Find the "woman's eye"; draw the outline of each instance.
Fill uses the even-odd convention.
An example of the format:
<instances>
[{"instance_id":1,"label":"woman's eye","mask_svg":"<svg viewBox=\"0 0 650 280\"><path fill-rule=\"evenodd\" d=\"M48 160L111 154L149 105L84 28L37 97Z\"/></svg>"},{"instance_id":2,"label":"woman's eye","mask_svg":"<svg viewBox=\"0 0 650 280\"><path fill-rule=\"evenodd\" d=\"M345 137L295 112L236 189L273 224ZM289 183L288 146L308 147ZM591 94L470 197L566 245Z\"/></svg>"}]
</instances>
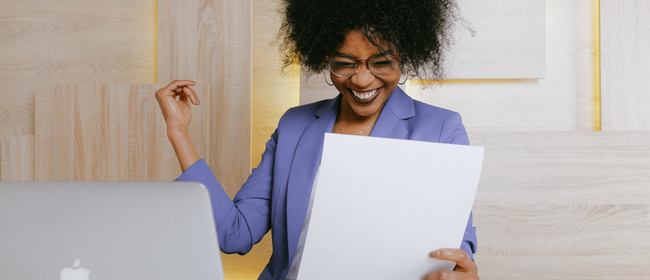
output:
<instances>
[{"instance_id":1,"label":"woman's eye","mask_svg":"<svg viewBox=\"0 0 650 280\"><path fill-rule=\"evenodd\" d=\"M372 65L376 67L386 67L391 65L392 63L393 62L387 60L385 61L372 62Z\"/></svg>"},{"instance_id":2,"label":"woman's eye","mask_svg":"<svg viewBox=\"0 0 650 280\"><path fill-rule=\"evenodd\" d=\"M334 62L334 66L337 67L346 68L351 67L355 67L355 64L354 63L342 62Z\"/></svg>"}]
</instances>

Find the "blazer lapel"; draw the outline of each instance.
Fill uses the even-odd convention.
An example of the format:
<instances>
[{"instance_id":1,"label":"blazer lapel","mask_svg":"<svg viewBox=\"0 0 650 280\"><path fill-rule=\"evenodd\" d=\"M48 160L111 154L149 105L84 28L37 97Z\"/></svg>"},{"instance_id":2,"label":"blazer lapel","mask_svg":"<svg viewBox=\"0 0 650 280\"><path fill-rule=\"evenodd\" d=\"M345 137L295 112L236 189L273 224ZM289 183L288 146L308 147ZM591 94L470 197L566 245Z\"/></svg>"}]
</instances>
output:
<instances>
[{"instance_id":1,"label":"blazer lapel","mask_svg":"<svg viewBox=\"0 0 650 280\"><path fill-rule=\"evenodd\" d=\"M296 246L298 242L309 204L314 178L320 165L324 140L324 133L332 131L336 118L341 97L339 96L324 104L315 114L317 119L306 128L297 144L291 168L288 179L287 194L287 226L288 250L291 263L296 250Z\"/></svg>"},{"instance_id":2,"label":"blazer lapel","mask_svg":"<svg viewBox=\"0 0 650 280\"><path fill-rule=\"evenodd\" d=\"M404 126L404 122L400 121L402 120L414 117L415 115L413 100L398 87L397 86L391 95L383 109L370 135L370 136L387 138L404 139L408 133L408 129Z\"/></svg>"}]
</instances>

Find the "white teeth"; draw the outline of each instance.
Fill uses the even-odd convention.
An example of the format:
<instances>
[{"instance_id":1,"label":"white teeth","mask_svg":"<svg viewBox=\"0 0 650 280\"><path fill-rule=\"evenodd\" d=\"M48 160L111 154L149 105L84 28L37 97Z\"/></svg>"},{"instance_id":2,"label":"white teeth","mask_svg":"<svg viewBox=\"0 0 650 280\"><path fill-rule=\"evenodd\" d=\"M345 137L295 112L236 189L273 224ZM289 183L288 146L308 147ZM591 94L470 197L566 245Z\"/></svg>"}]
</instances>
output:
<instances>
[{"instance_id":1,"label":"white teeth","mask_svg":"<svg viewBox=\"0 0 650 280\"><path fill-rule=\"evenodd\" d=\"M378 88L371 91L363 92L359 92L351 89L351 90L356 97L362 100L368 99L375 95L379 90L379 88Z\"/></svg>"}]
</instances>

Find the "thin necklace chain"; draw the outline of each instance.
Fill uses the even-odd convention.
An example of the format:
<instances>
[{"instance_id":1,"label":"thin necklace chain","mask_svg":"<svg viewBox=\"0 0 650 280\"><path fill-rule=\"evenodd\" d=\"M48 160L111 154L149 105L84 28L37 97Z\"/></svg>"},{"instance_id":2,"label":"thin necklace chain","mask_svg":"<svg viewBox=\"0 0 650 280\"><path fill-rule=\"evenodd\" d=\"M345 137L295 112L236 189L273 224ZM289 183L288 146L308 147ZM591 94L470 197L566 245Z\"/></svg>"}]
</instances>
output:
<instances>
[{"instance_id":1,"label":"thin necklace chain","mask_svg":"<svg viewBox=\"0 0 650 280\"><path fill-rule=\"evenodd\" d=\"M376 121L374 122L364 129L362 130L358 133L355 135L360 135L371 127L376 123ZM340 126L340 123L337 123L338 128L341 133L345 134L342 130Z\"/></svg>"}]
</instances>

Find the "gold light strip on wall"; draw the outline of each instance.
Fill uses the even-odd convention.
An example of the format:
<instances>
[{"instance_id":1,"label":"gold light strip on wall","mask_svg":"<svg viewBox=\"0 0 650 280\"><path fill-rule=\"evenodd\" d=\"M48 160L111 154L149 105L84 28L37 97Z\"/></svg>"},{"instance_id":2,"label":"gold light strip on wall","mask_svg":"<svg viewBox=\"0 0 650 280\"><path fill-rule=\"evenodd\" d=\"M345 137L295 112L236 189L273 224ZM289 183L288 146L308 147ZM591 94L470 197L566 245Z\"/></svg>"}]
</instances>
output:
<instances>
[{"instance_id":1,"label":"gold light strip on wall","mask_svg":"<svg viewBox=\"0 0 650 280\"><path fill-rule=\"evenodd\" d=\"M278 52L277 45L273 43L280 26L281 15L268 12L273 11L278 11L276 1L253 0L252 49L253 62L251 112L251 168L255 168L260 163L262 154L265 150L266 143L277 126L280 118L289 108L299 105L300 95L300 65L289 66L283 74L281 71L282 65L281 56Z\"/></svg>"},{"instance_id":2,"label":"gold light strip on wall","mask_svg":"<svg viewBox=\"0 0 650 280\"><path fill-rule=\"evenodd\" d=\"M445 84L452 84L473 83L522 83L529 82L533 83L538 79L452 79L436 81L435 80L415 79L409 79L408 82L409 85L415 85L438 84L436 83Z\"/></svg>"},{"instance_id":3,"label":"gold light strip on wall","mask_svg":"<svg viewBox=\"0 0 650 280\"><path fill-rule=\"evenodd\" d=\"M261 160L261 155L264 151L266 147L266 143L277 126L280 118L288 109L299 105L300 95L300 65L290 67L285 75L280 73L281 64L279 60L274 62L264 61L254 61L254 67L258 68L254 71L252 99L252 123L251 127L252 131L251 154L251 168L257 167Z\"/></svg>"},{"instance_id":4,"label":"gold light strip on wall","mask_svg":"<svg viewBox=\"0 0 650 280\"><path fill-rule=\"evenodd\" d=\"M158 18L159 4L157 0L154 3L154 31L153 29L154 35L153 51L154 59L154 64L153 79L157 85L158 81L159 83L158 78L158 22L159 22Z\"/></svg>"},{"instance_id":5,"label":"gold light strip on wall","mask_svg":"<svg viewBox=\"0 0 650 280\"><path fill-rule=\"evenodd\" d=\"M601 80L600 73L601 69L600 60L600 0L592 0L594 10L592 14L592 19L593 23L592 28L592 39L593 51L592 53L593 73L593 131L601 131Z\"/></svg>"}]
</instances>

